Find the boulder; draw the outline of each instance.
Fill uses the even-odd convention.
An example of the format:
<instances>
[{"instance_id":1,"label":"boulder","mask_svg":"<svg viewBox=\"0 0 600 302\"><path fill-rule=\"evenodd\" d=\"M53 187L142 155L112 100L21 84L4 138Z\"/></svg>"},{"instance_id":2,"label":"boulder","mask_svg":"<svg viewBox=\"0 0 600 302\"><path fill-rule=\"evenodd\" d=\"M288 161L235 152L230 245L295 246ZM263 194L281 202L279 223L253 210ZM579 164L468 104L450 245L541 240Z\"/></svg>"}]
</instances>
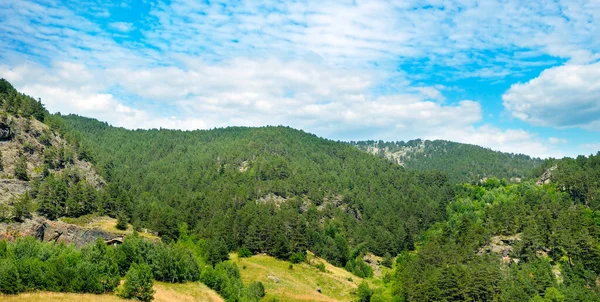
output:
<instances>
[{"instance_id":1,"label":"boulder","mask_svg":"<svg viewBox=\"0 0 600 302\"><path fill-rule=\"evenodd\" d=\"M0 140L10 140L12 137L12 132L10 126L4 123L0 122Z\"/></svg>"}]
</instances>

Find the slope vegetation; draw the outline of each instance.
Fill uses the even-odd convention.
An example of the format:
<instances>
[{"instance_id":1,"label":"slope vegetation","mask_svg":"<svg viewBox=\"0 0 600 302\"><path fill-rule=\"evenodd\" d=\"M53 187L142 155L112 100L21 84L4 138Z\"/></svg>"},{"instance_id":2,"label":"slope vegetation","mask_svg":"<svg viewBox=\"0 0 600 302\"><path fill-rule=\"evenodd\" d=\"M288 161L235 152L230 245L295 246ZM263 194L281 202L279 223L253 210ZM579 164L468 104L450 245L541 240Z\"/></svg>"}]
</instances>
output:
<instances>
[{"instance_id":1,"label":"slope vegetation","mask_svg":"<svg viewBox=\"0 0 600 302\"><path fill-rule=\"evenodd\" d=\"M349 143L366 152L388 159L409 169L424 171L432 170L443 171L449 176L450 180L457 183L478 181L483 178L496 177L516 180L530 177L533 169L541 165L542 160L538 158L533 158L526 155L499 152L478 146L441 140L414 140L406 142L361 141Z\"/></svg>"},{"instance_id":2,"label":"slope vegetation","mask_svg":"<svg viewBox=\"0 0 600 302\"><path fill-rule=\"evenodd\" d=\"M283 259L307 248L337 265L346 265L350 248L365 244L368 250L377 254L396 253L412 246L413 238L433 223L443 218L444 207L452 194L445 175L434 172L407 172L402 167L360 151L349 145L320 138L305 132L285 127L244 128L238 127L200 131L152 130L129 130L113 127L95 120L71 115L61 117L64 122L63 131L87 146L92 152L104 177L117 186L114 192L122 192L120 208L124 209L132 222L156 230L166 240L177 238L178 224L184 222L203 237L224 240L231 250L245 245L255 253L265 252Z\"/></svg>"}]
</instances>

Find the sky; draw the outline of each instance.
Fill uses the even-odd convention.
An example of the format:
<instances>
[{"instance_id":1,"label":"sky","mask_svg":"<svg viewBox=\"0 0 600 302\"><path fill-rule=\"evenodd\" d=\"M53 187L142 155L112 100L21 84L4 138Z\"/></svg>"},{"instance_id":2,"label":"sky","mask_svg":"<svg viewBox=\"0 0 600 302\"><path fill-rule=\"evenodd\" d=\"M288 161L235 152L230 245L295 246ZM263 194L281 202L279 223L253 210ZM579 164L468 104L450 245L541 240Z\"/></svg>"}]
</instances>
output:
<instances>
[{"instance_id":1,"label":"sky","mask_svg":"<svg viewBox=\"0 0 600 302\"><path fill-rule=\"evenodd\" d=\"M379 140L442 139L474 144L497 150L546 158L595 154L600 148L600 0L536 1L508 0L462 1L358 1L199 1L195 0L149 1L98 1L94 0L58 1L1 0L0 5L0 76L10 81L18 90L41 100L51 112L72 113L95 118L125 128L207 129L230 126L286 125L335 140Z\"/></svg>"}]
</instances>

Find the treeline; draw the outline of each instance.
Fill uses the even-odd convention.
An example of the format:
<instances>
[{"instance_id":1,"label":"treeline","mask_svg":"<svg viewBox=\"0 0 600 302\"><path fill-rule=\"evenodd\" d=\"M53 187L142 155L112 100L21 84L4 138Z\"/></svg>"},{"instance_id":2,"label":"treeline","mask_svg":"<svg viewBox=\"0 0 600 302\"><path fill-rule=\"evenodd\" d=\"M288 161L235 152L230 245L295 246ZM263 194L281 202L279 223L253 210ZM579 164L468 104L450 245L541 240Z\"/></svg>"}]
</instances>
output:
<instances>
[{"instance_id":1,"label":"treeline","mask_svg":"<svg viewBox=\"0 0 600 302\"><path fill-rule=\"evenodd\" d=\"M559 189L569 194L571 198L595 210L600 210L600 151L596 155L584 156L579 156L575 159L569 158L565 158L561 160L548 160L545 164L543 168L539 173L556 166L556 169L550 171L551 177L551 181L556 184Z\"/></svg>"},{"instance_id":2,"label":"treeline","mask_svg":"<svg viewBox=\"0 0 600 302\"><path fill-rule=\"evenodd\" d=\"M125 285L119 293L122 297L148 300L152 298L152 280L174 283L193 281L201 281L219 293L228 301L257 301L264 296L264 287L258 282L244 286L235 262L222 262L227 259L227 254L220 254L209 245L212 243L186 236L176 243L168 244L151 242L135 234L127 237L121 245L115 247L106 245L100 238L95 244L79 248L62 244L57 245L38 241L31 237L21 238L14 242L0 241L0 292L7 294L39 290L49 291L102 294L116 291L121 279L125 276ZM208 259L212 259L214 264L206 264Z\"/></svg>"},{"instance_id":3,"label":"treeline","mask_svg":"<svg viewBox=\"0 0 600 302\"><path fill-rule=\"evenodd\" d=\"M559 191L555 185L538 186L529 182L517 185L506 185L493 178L481 186L465 185L458 191L456 200L447 206L448 220L435 226L426 233L416 252L403 252L397 259L397 269L393 285L395 294L408 301L600 301L600 289L597 282L600 272L600 212L590 209L584 204ZM496 238L495 243L490 238L503 235ZM502 249L506 255L501 254Z\"/></svg>"},{"instance_id":4,"label":"treeline","mask_svg":"<svg viewBox=\"0 0 600 302\"><path fill-rule=\"evenodd\" d=\"M401 162L407 169L423 171L441 171L447 174L452 183L468 183L477 182L483 178L493 177L503 179L519 178L523 179L532 177L532 170L542 164L543 160L525 155L500 152L474 145L438 140L431 141L418 139L406 142L362 141L349 143L364 151L375 148L380 151L374 154L391 160L395 162Z\"/></svg>"},{"instance_id":5,"label":"treeline","mask_svg":"<svg viewBox=\"0 0 600 302\"><path fill-rule=\"evenodd\" d=\"M0 81L0 110L15 116L32 117L42 122L44 121L48 113L44 106L39 99L37 100L31 97L17 91L9 82L2 78Z\"/></svg>"},{"instance_id":6,"label":"treeline","mask_svg":"<svg viewBox=\"0 0 600 302\"><path fill-rule=\"evenodd\" d=\"M308 249L339 266L362 267L353 256L353 250L359 246L378 255L393 254L412 248L414 239L436 221L443 221L445 204L453 197L452 188L444 174L436 172L407 172L402 167L364 153L351 146L327 140L287 127L242 128L235 127L202 131L152 130L127 130L86 118L71 115L54 117L63 120L62 131L65 137L75 137L89 149L102 175L119 190L115 207L135 226L153 228L167 242L178 238L178 225L185 222L192 231L204 238L222 240L230 251L246 247L254 253L265 252L282 259L297 258Z\"/></svg>"}]
</instances>

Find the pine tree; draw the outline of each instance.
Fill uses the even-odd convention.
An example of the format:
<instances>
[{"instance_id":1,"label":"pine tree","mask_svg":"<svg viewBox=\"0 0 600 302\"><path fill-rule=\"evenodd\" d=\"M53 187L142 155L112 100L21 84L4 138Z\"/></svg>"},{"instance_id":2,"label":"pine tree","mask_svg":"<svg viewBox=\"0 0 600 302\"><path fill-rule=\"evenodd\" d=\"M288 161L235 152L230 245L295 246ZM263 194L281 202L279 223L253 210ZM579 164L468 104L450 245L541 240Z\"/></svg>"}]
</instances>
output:
<instances>
[{"instance_id":1,"label":"pine tree","mask_svg":"<svg viewBox=\"0 0 600 302\"><path fill-rule=\"evenodd\" d=\"M32 204L32 199L29 193L30 192L25 192L23 195L18 198L17 199L13 205L14 217L15 220L19 221L23 221L23 219L28 218L31 216Z\"/></svg>"},{"instance_id":2,"label":"pine tree","mask_svg":"<svg viewBox=\"0 0 600 302\"><path fill-rule=\"evenodd\" d=\"M17 179L27 181L29 180L29 176L27 172L27 160L25 156L21 156L18 161L16 165L14 173L17 178Z\"/></svg>"}]
</instances>

